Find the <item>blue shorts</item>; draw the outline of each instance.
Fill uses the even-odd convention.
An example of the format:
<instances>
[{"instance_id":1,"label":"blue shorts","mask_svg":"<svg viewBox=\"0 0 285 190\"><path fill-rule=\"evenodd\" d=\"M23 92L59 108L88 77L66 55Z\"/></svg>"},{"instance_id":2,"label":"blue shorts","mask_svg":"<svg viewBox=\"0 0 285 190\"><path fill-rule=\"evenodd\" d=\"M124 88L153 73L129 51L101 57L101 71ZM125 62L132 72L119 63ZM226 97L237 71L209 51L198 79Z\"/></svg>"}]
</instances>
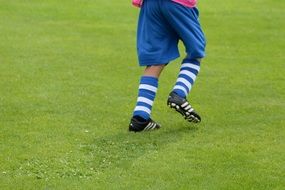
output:
<instances>
[{"instance_id":1,"label":"blue shorts","mask_svg":"<svg viewBox=\"0 0 285 190\"><path fill-rule=\"evenodd\" d=\"M193 59L203 58L205 55L205 38L198 19L199 13L197 8L190 8L174 2L170 0L144 0L144 2L140 12L138 24L137 37L137 48L139 63L142 66L166 64L179 57L178 41L182 40L185 46L187 55L188 58Z\"/></svg>"}]
</instances>

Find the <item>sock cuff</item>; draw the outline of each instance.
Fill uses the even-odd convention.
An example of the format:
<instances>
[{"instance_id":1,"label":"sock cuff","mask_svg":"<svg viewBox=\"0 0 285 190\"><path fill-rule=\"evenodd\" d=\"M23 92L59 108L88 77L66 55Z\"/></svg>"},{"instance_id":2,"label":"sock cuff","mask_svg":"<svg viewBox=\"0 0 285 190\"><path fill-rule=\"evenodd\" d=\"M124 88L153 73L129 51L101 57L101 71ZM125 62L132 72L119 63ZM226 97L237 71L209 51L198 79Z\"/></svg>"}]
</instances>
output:
<instances>
[{"instance_id":1,"label":"sock cuff","mask_svg":"<svg viewBox=\"0 0 285 190\"><path fill-rule=\"evenodd\" d=\"M158 87L158 78L150 76L142 76L140 82L140 84L146 84L156 87Z\"/></svg>"},{"instance_id":2,"label":"sock cuff","mask_svg":"<svg viewBox=\"0 0 285 190\"><path fill-rule=\"evenodd\" d=\"M200 61L196 59L185 58L182 62L182 64L186 63L190 63L195 65L200 66Z\"/></svg>"}]
</instances>

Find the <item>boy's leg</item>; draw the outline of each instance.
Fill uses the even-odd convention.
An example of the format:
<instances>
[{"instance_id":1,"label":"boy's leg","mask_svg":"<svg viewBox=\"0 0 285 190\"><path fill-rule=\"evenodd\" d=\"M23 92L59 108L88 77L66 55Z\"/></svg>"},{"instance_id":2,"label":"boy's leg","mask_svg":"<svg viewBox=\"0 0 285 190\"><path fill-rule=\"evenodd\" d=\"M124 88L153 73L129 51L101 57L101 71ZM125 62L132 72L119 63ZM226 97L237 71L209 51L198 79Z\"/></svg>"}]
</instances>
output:
<instances>
[{"instance_id":1,"label":"boy's leg","mask_svg":"<svg viewBox=\"0 0 285 190\"><path fill-rule=\"evenodd\" d=\"M159 78L159 77L165 66L164 64L160 65L147 66L144 71L143 76L149 76L157 78Z\"/></svg>"},{"instance_id":2,"label":"boy's leg","mask_svg":"<svg viewBox=\"0 0 285 190\"><path fill-rule=\"evenodd\" d=\"M159 65L157 66L150 66L146 67L143 76L141 77L138 94L137 103L133 113L133 116L138 118L141 120L149 120L151 113L153 102L155 98L158 86L158 79L164 67L164 65Z\"/></svg>"},{"instance_id":3,"label":"boy's leg","mask_svg":"<svg viewBox=\"0 0 285 190\"><path fill-rule=\"evenodd\" d=\"M200 59L205 56L205 46L206 44L204 34L200 25L199 18L199 13L197 8L192 8L186 7L180 4L170 1L165 1L164 8L164 13L165 17L177 33L179 37L183 42L186 48L187 56L183 61L181 67L177 80L172 92L170 94L167 103L170 107L174 108L180 113L189 121L200 122L201 120L200 116L197 114L189 103L186 98L190 91L200 70Z\"/></svg>"},{"instance_id":4,"label":"boy's leg","mask_svg":"<svg viewBox=\"0 0 285 190\"><path fill-rule=\"evenodd\" d=\"M186 98L192 88L198 73L199 73L200 67L200 60L196 59L189 59L185 58L182 63L178 77L175 85L172 91L169 96L167 103L171 108L173 108L180 113L181 113L186 120L197 123L201 121L201 117L194 110Z\"/></svg>"},{"instance_id":5,"label":"boy's leg","mask_svg":"<svg viewBox=\"0 0 285 190\"><path fill-rule=\"evenodd\" d=\"M134 110L133 115L129 128L130 131L137 131L135 132L146 130L151 130L160 128L160 125L158 124L150 118L152 107L156 94L156 93L158 86L158 79L164 67L164 65L157 65L155 66L150 66L146 67L143 75L141 78L139 88L138 96L136 106Z\"/></svg>"},{"instance_id":6,"label":"boy's leg","mask_svg":"<svg viewBox=\"0 0 285 190\"><path fill-rule=\"evenodd\" d=\"M179 74L175 85L173 89L173 93L174 92L178 95L183 98L186 98L190 92L198 74L200 70L200 61L196 59L193 59L185 58L182 63L181 65Z\"/></svg>"}]
</instances>

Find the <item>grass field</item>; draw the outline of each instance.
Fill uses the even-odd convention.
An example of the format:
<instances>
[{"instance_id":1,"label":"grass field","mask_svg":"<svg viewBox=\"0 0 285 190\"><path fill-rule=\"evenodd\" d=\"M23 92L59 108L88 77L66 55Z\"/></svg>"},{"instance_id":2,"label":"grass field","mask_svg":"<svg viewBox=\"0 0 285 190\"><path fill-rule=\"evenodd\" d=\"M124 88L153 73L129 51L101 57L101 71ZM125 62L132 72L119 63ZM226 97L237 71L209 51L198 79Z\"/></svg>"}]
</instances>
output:
<instances>
[{"instance_id":1,"label":"grass field","mask_svg":"<svg viewBox=\"0 0 285 190\"><path fill-rule=\"evenodd\" d=\"M111 2L102 0L58 0L12 0L8 1L0 0L0 189L169 189L207 189L211 190L262 189L285 189L285 21L285 2L281 0L252 0L248 1L212 0L200 0L199 5L202 24L207 37L207 58L203 61L201 71L190 97L191 102L204 119L198 126L184 122L182 117L166 107L167 96L175 81L181 58L168 65L160 80L160 87L153 111L153 117L163 125L163 129L153 132L136 134L127 132L127 127L135 104L139 79L142 70L137 64L135 42L137 9L132 7L129 1L115 0Z\"/></svg>"}]
</instances>

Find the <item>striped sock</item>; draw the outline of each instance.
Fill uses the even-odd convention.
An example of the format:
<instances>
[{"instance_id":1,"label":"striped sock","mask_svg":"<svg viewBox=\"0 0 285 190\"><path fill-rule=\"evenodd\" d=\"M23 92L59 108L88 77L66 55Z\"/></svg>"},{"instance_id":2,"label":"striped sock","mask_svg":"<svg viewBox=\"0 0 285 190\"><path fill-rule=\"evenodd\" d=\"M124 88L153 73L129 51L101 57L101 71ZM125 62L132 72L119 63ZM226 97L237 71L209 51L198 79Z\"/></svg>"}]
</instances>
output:
<instances>
[{"instance_id":1,"label":"striped sock","mask_svg":"<svg viewBox=\"0 0 285 190\"><path fill-rule=\"evenodd\" d=\"M154 101L158 85L158 79L154 77L146 76L142 76L140 81L138 97L136 106L134 110L133 116L139 116L147 120L150 118L153 102Z\"/></svg>"},{"instance_id":2,"label":"striped sock","mask_svg":"<svg viewBox=\"0 0 285 190\"><path fill-rule=\"evenodd\" d=\"M185 98L189 93L190 92L192 87L199 72L200 68L200 63L198 60L194 59L187 59L187 58L183 60L180 70L178 78L175 85L173 89L173 91L181 97Z\"/></svg>"}]
</instances>

